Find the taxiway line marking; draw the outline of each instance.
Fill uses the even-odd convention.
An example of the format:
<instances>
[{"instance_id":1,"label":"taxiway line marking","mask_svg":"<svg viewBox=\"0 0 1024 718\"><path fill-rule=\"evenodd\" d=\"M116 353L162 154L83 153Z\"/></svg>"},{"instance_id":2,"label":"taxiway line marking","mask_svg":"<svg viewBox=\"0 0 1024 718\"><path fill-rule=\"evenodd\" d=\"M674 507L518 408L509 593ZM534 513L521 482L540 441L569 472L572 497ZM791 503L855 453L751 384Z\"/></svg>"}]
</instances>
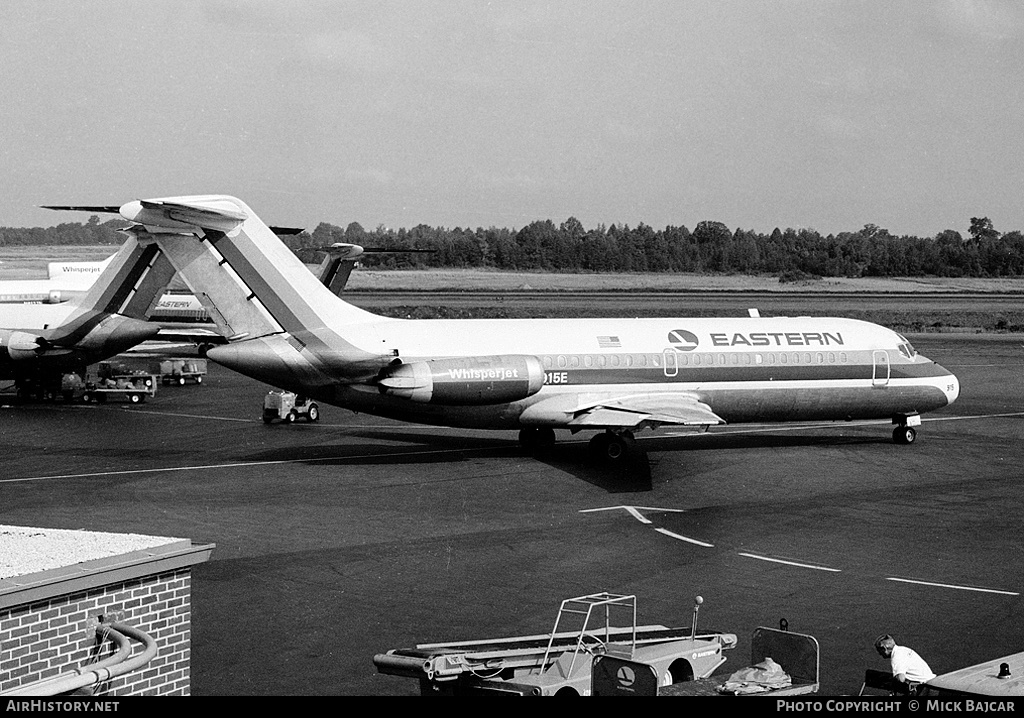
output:
<instances>
[{"instance_id":1,"label":"taxiway line marking","mask_svg":"<svg viewBox=\"0 0 1024 718\"><path fill-rule=\"evenodd\" d=\"M807 564L791 561L772 558L749 553L742 552L738 555L754 559L777 563L798 567L824 571L833 572L841 572L841 569L820 566Z\"/></svg>"},{"instance_id":2,"label":"taxiway line marking","mask_svg":"<svg viewBox=\"0 0 1024 718\"><path fill-rule=\"evenodd\" d=\"M894 577L887 577L886 580L890 581L937 587L988 593L1016 596L1021 595L1017 592L994 589L988 589L973 587L916 580L898 578Z\"/></svg>"},{"instance_id":3,"label":"taxiway line marking","mask_svg":"<svg viewBox=\"0 0 1024 718\"><path fill-rule=\"evenodd\" d=\"M147 410L130 409L132 413L162 416L166 416L176 418L188 418L247 423L257 423L261 419L246 419L231 417L211 416L180 413L163 412Z\"/></svg>"},{"instance_id":4,"label":"taxiway line marking","mask_svg":"<svg viewBox=\"0 0 1024 718\"><path fill-rule=\"evenodd\" d=\"M647 524L651 524L651 521L642 515L635 507L629 506L624 506L625 510L632 516L642 523Z\"/></svg>"},{"instance_id":5,"label":"taxiway line marking","mask_svg":"<svg viewBox=\"0 0 1024 718\"><path fill-rule=\"evenodd\" d=\"M707 543L680 535L663 528L657 528L654 530L666 536L705 547L712 548L714 544Z\"/></svg>"},{"instance_id":6,"label":"taxiway line marking","mask_svg":"<svg viewBox=\"0 0 1024 718\"><path fill-rule=\"evenodd\" d=\"M652 507L619 505L619 506L604 507L580 510L579 513L589 513L618 510L621 509L626 511L632 516L642 523L647 524L653 523L640 513L640 509L661 512L684 512L683 509L662 508Z\"/></svg>"},{"instance_id":7,"label":"taxiway line marking","mask_svg":"<svg viewBox=\"0 0 1024 718\"><path fill-rule=\"evenodd\" d=\"M455 451L467 451L462 449L458 450L445 449L441 450L410 452L396 452L389 454L368 454L259 461L226 463L206 465L194 465L127 470L92 472L58 475L48 475L7 479L0 479L0 484L9 483L108 476L119 476L152 473L169 473L173 472L239 468L258 466L266 466L356 459L389 456L424 456L448 453Z\"/></svg>"}]
</instances>

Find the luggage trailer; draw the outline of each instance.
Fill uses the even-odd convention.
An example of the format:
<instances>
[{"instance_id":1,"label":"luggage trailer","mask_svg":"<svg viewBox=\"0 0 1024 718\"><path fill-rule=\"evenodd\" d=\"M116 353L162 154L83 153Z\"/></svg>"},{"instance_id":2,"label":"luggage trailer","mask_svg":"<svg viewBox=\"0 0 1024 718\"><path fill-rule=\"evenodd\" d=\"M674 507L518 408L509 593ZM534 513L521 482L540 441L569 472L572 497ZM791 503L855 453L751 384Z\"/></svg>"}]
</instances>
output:
<instances>
[{"instance_id":1,"label":"luggage trailer","mask_svg":"<svg viewBox=\"0 0 1024 718\"><path fill-rule=\"evenodd\" d=\"M737 635L713 632L696 634L697 616L702 599L696 598L691 627L673 629L662 625L636 626L636 596L598 593L563 600L551 634L445 643L420 644L410 649L394 649L375 656L373 661L380 673L419 679L420 695L465 695L493 693L516 695L590 695L594 657L608 655L645 663L653 667L662 686L709 676L726 660L722 651L736 647ZM579 627L566 630L572 623Z\"/></svg>"}]
</instances>

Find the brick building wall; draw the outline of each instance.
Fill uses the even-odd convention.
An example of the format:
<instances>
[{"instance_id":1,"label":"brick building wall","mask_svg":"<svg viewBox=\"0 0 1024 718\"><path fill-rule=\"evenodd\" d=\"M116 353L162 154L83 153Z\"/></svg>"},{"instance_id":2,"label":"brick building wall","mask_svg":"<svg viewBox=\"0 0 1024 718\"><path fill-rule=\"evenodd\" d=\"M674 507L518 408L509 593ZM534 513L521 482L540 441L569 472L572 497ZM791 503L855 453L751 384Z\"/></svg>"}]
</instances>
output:
<instances>
[{"instance_id":1,"label":"brick building wall","mask_svg":"<svg viewBox=\"0 0 1024 718\"><path fill-rule=\"evenodd\" d=\"M155 640L158 652L145 666L92 688L96 695L115 696L140 695L186 695L190 694L191 566L207 559L213 546L193 546L189 541L178 541L163 547L80 564L70 568L52 570L0 581L0 693L81 668L116 653L113 641L98 639L97 628L117 621L145 632ZM132 639L132 656L142 654L143 646Z\"/></svg>"}]
</instances>

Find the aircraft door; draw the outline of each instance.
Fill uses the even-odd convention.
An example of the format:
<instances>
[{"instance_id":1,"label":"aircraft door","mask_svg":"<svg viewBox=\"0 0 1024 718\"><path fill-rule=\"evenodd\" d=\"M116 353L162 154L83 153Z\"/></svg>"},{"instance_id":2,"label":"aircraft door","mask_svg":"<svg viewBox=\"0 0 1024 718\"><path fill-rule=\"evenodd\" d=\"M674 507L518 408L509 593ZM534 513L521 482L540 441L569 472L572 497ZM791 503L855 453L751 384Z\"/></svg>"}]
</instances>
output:
<instances>
[{"instance_id":1,"label":"aircraft door","mask_svg":"<svg viewBox=\"0 0 1024 718\"><path fill-rule=\"evenodd\" d=\"M884 350L877 350L873 352L873 372L872 387L884 387L888 385L891 371L888 352Z\"/></svg>"},{"instance_id":2,"label":"aircraft door","mask_svg":"<svg viewBox=\"0 0 1024 718\"><path fill-rule=\"evenodd\" d=\"M670 347L663 350L664 375L671 378L677 376L678 372L678 356L676 350Z\"/></svg>"}]
</instances>

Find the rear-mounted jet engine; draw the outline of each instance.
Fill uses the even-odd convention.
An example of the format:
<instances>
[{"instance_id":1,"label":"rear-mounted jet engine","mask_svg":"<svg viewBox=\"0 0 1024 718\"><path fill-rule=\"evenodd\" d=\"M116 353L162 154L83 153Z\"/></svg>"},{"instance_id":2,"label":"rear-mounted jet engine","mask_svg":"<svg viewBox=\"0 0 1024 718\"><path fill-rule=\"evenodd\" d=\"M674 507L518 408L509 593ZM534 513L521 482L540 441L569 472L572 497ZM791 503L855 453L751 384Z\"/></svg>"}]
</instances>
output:
<instances>
[{"instance_id":1,"label":"rear-mounted jet engine","mask_svg":"<svg viewBox=\"0 0 1024 718\"><path fill-rule=\"evenodd\" d=\"M516 355L489 356L441 359L401 364L389 370L377 381L382 394L409 399L416 402L446 405L482 405L503 403L521 400L538 392L544 384L544 371L536 356Z\"/></svg>"}]
</instances>

